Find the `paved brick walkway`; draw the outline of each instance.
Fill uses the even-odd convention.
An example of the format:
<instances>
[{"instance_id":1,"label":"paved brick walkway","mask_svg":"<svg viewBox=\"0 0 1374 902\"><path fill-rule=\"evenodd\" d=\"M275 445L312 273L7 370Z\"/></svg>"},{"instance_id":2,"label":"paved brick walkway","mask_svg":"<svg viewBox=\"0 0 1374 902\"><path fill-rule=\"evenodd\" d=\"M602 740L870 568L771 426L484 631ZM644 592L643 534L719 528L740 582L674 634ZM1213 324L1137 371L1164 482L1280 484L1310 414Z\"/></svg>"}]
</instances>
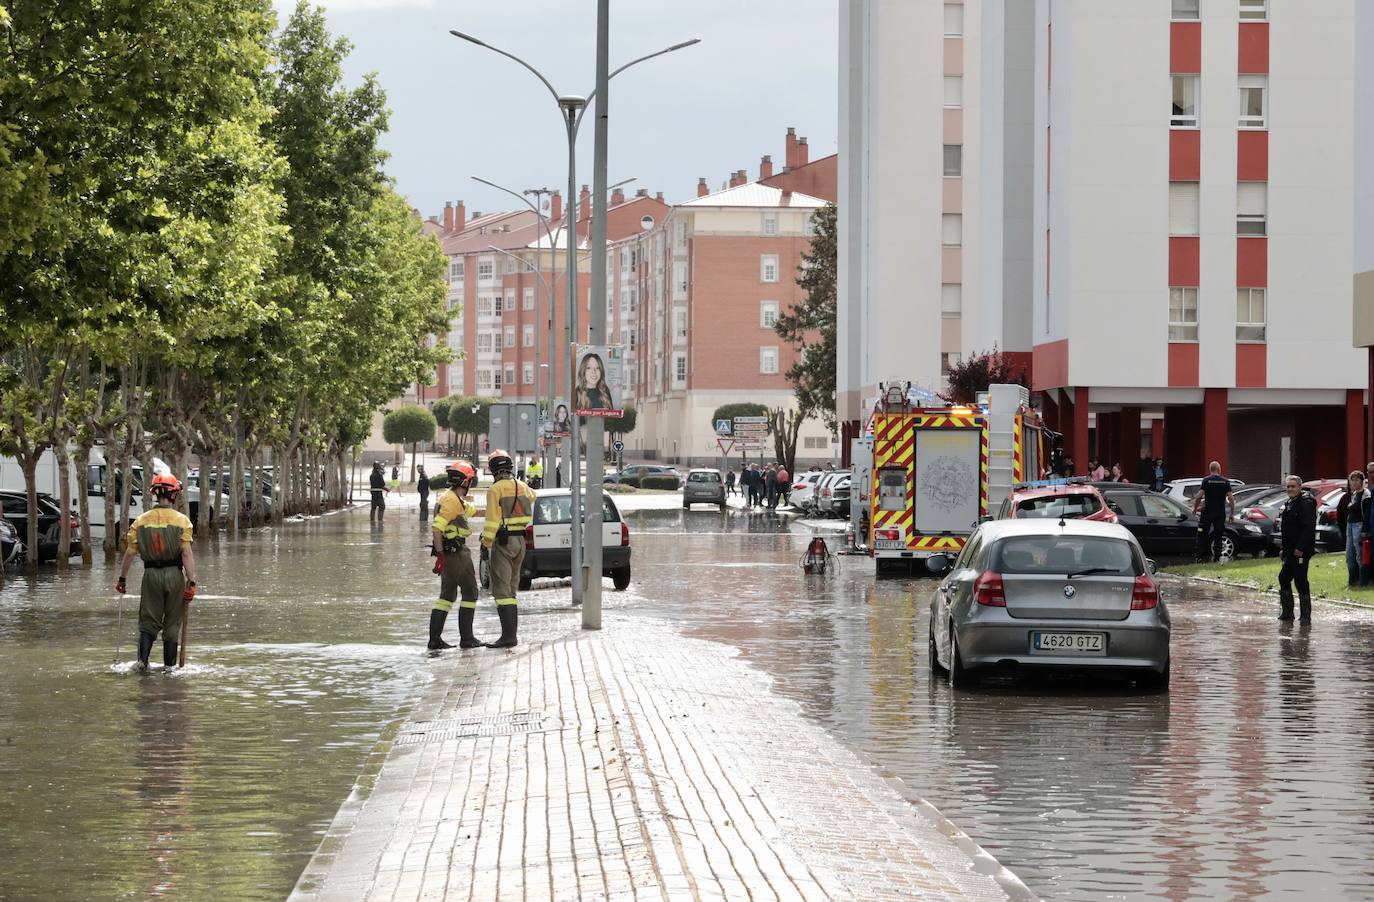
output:
<instances>
[{"instance_id":1,"label":"paved brick walkway","mask_svg":"<svg viewBox=\"0 0 1374 902\"><path fill-rule=\"evenodd\" d=\"M382 745L297 884L293 898L304 900L413 899L990 899L1029 896L1014 878L930 809L912 808L876 773L770 689L769 680L719 645L684 638L664 625L618 613L606 631L539 638L512 651L446 652L452 675L437 681L396 735ZM536 631L567 630L573 615L529 618Z\"/></svg>"}]
</instances>

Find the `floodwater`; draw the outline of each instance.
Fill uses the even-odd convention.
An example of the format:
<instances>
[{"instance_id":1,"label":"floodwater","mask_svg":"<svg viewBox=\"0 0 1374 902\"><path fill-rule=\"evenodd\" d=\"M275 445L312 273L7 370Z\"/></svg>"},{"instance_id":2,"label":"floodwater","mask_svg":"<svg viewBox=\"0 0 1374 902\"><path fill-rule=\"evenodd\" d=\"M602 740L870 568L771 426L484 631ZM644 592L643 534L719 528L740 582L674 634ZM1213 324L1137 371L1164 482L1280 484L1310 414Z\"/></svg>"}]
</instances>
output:
<instances>
[{"instance_id":1,"label":"floodwater","mask_svg":"<svg viewBox=\"0 0 1374 902\"><path fill-rule=\"evenodd\" d=\"M741 519L703 513L648 515L663 531L639 542L635 587L648 607L682 623L690 635L734 644L807 712L904 785L911 798L927 798L1045 899L1374 898L1374 616L1320 604L1311 629L1277 623L1277 603L1168 581L1164 595L1174 617L1172 689L1156 696L1088 678L999 680L970 691L954 691L930 673L927 649L930 579L873 579L870 559L843 556L828 576L806 576L798 565L806 537L762 514L752 517L753 535L736 536Z\"/></svg>"},{"instance_id":2,"label":"floodwater","mask_svg":"<svg viewBox=\"0 0 1374 902\"><path fill-rule=\"evenodd\" d=\"M1004 682L957 693L929 672L925 646L930 580L873 580L867 558L840 558L828 576L805 576L797 565L808 535L774 515L672 510L633 512L634 580L628 593L607 593L605 627L613 630L618 608L669 619L694 636L733 644L811 716L904 785L911 797L928 798L1045 898L1374 898L1374 617L1320 605L1312 629L1280 628L1266 602L1170 585L1166 591L1175 623L1173 689L1165 696L1080 679ZM176 674L140 676L112 659L132 657L134 597L125 601L122 627L110 569L9 580L0 593L0 898L284 898L377 743L442 665L420 648L435 587L416 511L402 509L376 527L356 513L291 525L197 551L203 595L193 604L187 669ZM532 639L577 627L562 584L542 583L522 611L522 636ZM478 635L495 634L495 616L485 601L479 611Z\"/></svg>"}]
</instances>

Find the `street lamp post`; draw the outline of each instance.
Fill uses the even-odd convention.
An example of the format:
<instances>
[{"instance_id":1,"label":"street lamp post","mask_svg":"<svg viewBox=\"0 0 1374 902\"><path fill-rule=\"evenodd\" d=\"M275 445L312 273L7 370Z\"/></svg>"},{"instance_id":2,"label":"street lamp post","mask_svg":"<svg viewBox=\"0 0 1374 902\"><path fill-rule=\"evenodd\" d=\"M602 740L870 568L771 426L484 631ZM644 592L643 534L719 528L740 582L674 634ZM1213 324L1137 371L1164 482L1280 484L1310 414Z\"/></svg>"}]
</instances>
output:
<instances>
[{"instance_id":1,"label":"street lamp post","mask_svg":"<svg viewBox=\"0 0 1374 902\"><path fill-rule=\"evenodd\" d=\"M580 338L576 294L576 235L573 197L576 187L575 153L578 129L589 99L576 95L560 95L549 80L533 66L516 55L457 30L449 30L454 36L506 57L531 72L545 87L558 105L568 140L568 182L566 211L568 332L567 348ZM599 193L592 199L597 211L593 218L593 230L598 230L599 243L593 241L592 277L601 284L604 301L605 211L606 158L605 99L610 79L636 64L698 43L700 39L691 39L629 61L613 71L607 71L608 1L599 0L598 21L597 84L592 96L600 95L599 108L597 166L594 179ZM570 484L572 499L572 599L575 604L582 604L584 583L582 562L583 516L581 505L580 418L576 415L571 392L574 385L570 358L565 373L569 402L573 408L570 471ZM598 609L583 614L583 628L600 629L599 591L600 571L593 574L597 584ZM600 324L597 337L604 332L604 307L600 303L592 305L593 324ZM600 524L600 459L594 467L597 502L594 521ZM599 526L595 538L595 559L600 561L601 539ZM594 438L599 442L602 433L597 427Z\"/></svg>"}]
</instances>

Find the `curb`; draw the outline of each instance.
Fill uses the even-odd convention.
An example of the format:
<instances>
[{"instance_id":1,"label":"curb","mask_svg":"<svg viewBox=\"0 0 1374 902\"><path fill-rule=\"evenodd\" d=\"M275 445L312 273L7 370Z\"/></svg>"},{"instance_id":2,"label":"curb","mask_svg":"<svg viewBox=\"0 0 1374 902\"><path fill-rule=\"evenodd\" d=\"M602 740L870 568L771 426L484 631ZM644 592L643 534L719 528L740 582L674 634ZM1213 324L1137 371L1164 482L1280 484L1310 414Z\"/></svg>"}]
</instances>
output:
<instances>
[{"instance_id":1,"label":"curb","mask_svg":"<svg viewBox=\"0 0 1374 902\"><path fill-rule=\"evenodd\" d=\"M940 831L948 837L972 860L975 872L991 876L1013 902L1030 902L1039 898L1018 877L945 816L929 801L921 799L914 805L920 813L934 822Z\"/></svg>"},{"instance_id":2,"label":"curb","mask_svg":"<svg viewBox=\"0 0 1374 902\"><path fill-rule=\"evenodd\" d=\"M1164 571L1163 575L1172 580L1191 581L1228 588L1243 590L1273 598L1279 598L1278 592L1256 586L1252 584L1193 575L1175 574ZM1360 602L1348 599L1323 596L1313 596L1313 600L1357 610L1374 611L1374 604Z\"/></svg>"}]
</instances>

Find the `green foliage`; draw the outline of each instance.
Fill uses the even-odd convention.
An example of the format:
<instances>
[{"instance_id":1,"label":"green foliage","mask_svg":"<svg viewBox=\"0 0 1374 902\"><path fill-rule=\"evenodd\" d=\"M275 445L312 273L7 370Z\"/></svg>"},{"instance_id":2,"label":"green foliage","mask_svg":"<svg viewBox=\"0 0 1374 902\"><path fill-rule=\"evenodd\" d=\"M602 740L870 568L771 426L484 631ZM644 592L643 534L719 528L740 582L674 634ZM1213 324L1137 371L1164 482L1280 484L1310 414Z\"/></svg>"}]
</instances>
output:
<instances>
[{"instance_id":1,"label":"green foliage","mask_svg":"<svg viewBox=\"0 0 1374 902\"><path fill-rule=\"evenodd\" d=\"M637 411L633 405L625 405L623 415L619 417L605 418L605 432L611 435L624 435L633 432L637 423Z\"/></svg>"},{"instance_id":2,"label":"green foliage","mask_svg":"<svg viewBox=\"0 0 1374 902\"><path fill-rule=\"evenodd\" d=\"M440 429L450 429L449 415L453 405L453 398L444 398L432 403L430 408Z\"/></svg>"},{"instance_id":3,"label":"green foliage","mask_svg":"<svg viewBox=\"0 0 1374 902\"><path fill-rule=\"evenodd\" d=\"M489 415L493 399L467 396L455 396L449 413L450 429L456 432L474 437L486 433L490 425Z\"/></svg>"},{"instance_id":4,"label":"green foliage","mask_svg":"<svg viewBox=\"0 0 1374 902\"><path fill-rule=\"evenodd\" d=\"M984 353L975 352L959 364L950 368L947 390L939 393L941 399L952 404L974 404L979 393L987 391L991 384L1017 384L1029 387L1029 381L1024 367L1017 365L994 346L993 351Z\"/></svg>"},{"instance_id":5,"label":"green foliage","mask_svg":"<svg viewBox=\"0 0 1374 902\"><path fill-rule=\"evenodd\" d=\"M448 488L448 477L444 472L439 474L431 475L428 480L431 490L436 492Z\"/></svg>"},{"instance_id":6,"label":"green foliage","mask_svg":"<svg viewBox=\"0 0 1374 902\"><path fill-rule=\"evenodd\" d=\"M644 489L667 490L677 490L680 486L680 481L678 477L667 475L648 475L639 480L639 486Z\"/></svg>"},{"instance_id":7,"label":"green foliage","mask_svg":"<svg viewBox=\"0 0 1374 902\"><path fill-rule=\"evenodd\" d=\"M633 488L637 488L641 487L641 477L637 476L629 476L619 479L619 485Z\"/></svg>"},{"instance_id":8,"label":"green foliage","mask_svg":"<svg viewBox=\"0 0 1374 902\"><path fill-rule=\"evenodd\" d=\"M732 420L737 417L770 417L770 410L763 404L751 402L737 402L719 406L711 415L711 424L713 429L716 420L725 419Z\"/></svg>"},{"instance_id":9,"label":"green foliage","mask_svg":"<svg viewBox=\"0 0 1374 902\"><path fill-rule=\"evenodd\" d=\"M435 435L437 423L433 414L425 408L417 405L408 405L391 411L386 414L383 421L383 436L385 441L391 444L406 444L432 441Z\"/></svg>"},{"instance_id":10,"label":"green foliage","mask_svg":"<svg viewBox=\"0 0 1374 902\"><path fill-rule=\"evenodd\" d=\"M799 406L804 414L818 413L832 433L837 427L835 408L836 379L837 293L837 210L834 204L828 204L813 215L814 234L799 271L797 283L806 293L805 299L781 314L773 327L780 337L799 351L798 360L785 374L794 391Z\"/></svg>"}]
</instances>

